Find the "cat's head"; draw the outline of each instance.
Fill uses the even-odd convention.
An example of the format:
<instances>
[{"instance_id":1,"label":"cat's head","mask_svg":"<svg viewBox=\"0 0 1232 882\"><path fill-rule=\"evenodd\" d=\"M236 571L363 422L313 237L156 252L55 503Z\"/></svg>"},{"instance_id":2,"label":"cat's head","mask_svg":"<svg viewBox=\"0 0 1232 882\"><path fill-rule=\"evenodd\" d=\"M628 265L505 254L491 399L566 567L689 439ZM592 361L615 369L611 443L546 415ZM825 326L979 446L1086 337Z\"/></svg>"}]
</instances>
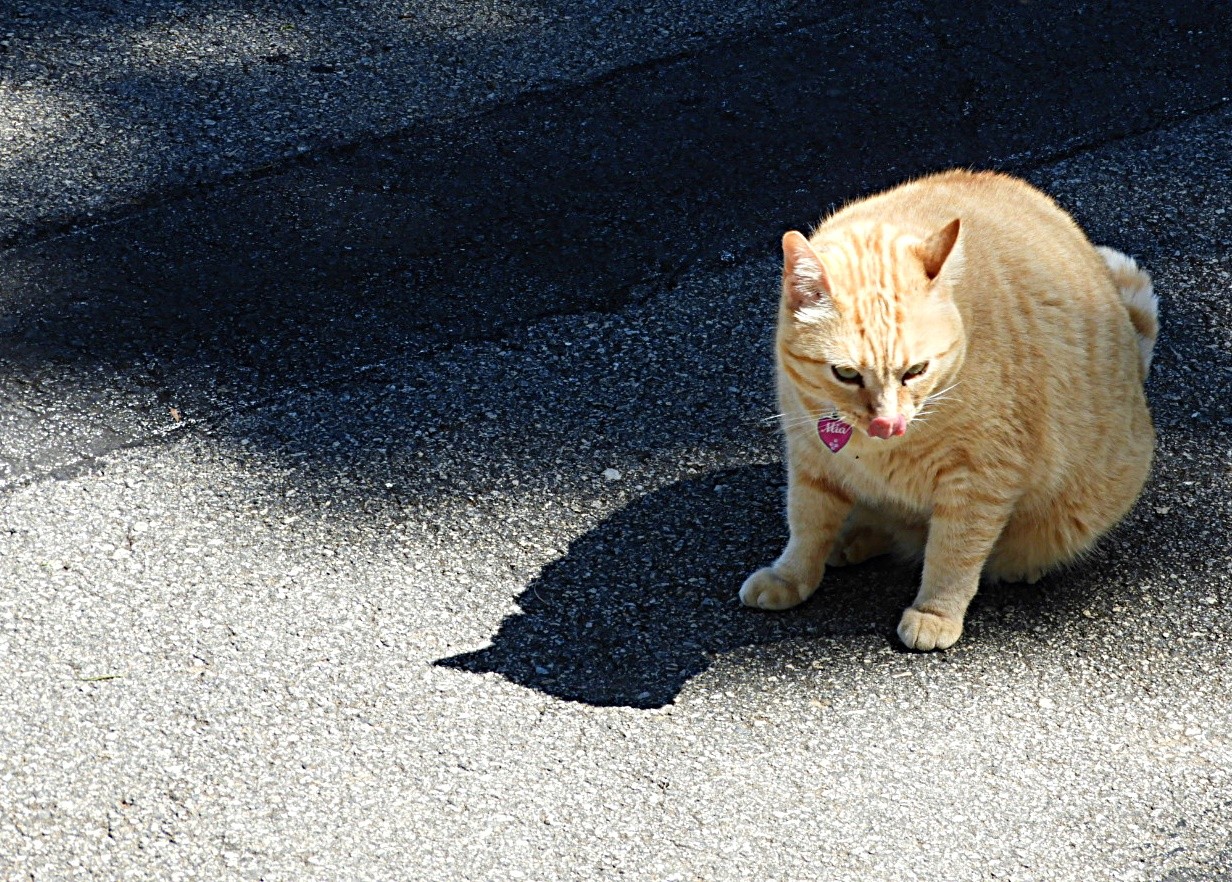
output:
<instances>
[{"instance_id":1,"label":"cat's head","mask_svg":"<svg viewBox=\"0 0 1232 882\"><path fill-rule=\"evenodd\" d=\"M812 244L799 232L788 232L783 239L784 267L778 343L780 367L811 414L837 413L843 420L875 437L886 438L904 434L914 419L926 418L936 400L953 381L966 350L966 333L951 294L951 281L962 261L958 218L923 238L886 225L850 224Z\"/></svg>"}]
</instances>

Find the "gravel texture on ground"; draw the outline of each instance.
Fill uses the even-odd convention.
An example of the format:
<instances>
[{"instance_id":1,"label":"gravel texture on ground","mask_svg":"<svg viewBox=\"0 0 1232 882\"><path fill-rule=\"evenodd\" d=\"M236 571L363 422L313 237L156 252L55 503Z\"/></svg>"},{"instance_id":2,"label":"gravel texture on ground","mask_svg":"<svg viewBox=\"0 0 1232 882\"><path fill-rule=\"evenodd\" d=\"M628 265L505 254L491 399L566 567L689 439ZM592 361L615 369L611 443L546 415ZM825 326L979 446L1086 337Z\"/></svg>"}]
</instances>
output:
<instances>
[{"instance_id":1,"label":"gravel texture on ground","mask_svg":"<svg viewBox=\"0 0 1232 882\"><path fill-rule=\"evenodd\" d=\"M859 879L1212 880L1232 874L1232 657L1225 642L1232 595L1232 324L1228 154L1232 117L1227 111L1075 155L1032 172L1100 241L1133 253L1154 274L1165 324L1147 389L1160 433L1155 473L1131 517L1084 563L1030 587L1000 586L980 593L961 642L948 653L901 653L892 632L917 574L887 562L832 573L813 601L785 615L750 612L734 598L743 575L776 554L784 533L769 346L778 271L775 255L697 266L637 304L547 318L496 336L398 353L322 382L256 396L242 382L199 392L211 407L166 437L107 454L72 473L11 488L0 502L0 878L73 878L850 880Z\"/></svg>"}]
</instances>

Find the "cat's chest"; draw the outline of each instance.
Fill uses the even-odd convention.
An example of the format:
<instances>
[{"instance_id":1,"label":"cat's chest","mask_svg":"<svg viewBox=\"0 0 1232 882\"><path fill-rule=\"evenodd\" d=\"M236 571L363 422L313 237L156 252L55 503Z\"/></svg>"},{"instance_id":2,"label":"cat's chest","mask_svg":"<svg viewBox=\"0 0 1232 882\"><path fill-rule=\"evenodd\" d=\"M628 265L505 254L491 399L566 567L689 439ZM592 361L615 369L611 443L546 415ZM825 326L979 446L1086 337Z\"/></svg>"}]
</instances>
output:
<instances>
[{"instance_id":1,"label":"cat's chest","mask_svg":"<svg viewBox=\"0 0 1232 882\"><path fill-rule=\"evenodd\" d=\"M835 454L821 446L816 452L827 471L865 500L891 504L899 507L925 512L931 509L933 501L933 483L930 477L933 471L918 451L912 451L904 445L890 445L875 439L859 438Z\"/></svg>"}]
</instances>

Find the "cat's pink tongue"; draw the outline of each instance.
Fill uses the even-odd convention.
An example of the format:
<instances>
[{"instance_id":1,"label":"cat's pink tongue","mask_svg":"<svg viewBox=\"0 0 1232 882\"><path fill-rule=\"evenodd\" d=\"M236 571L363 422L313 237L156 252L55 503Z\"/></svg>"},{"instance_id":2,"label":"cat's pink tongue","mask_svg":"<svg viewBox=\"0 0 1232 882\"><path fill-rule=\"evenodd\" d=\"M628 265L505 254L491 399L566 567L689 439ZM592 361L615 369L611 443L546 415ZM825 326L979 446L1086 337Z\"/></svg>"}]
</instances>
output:
<instances>
[{"instance_id":1,"label":"cat's pink tongue","mask_svg":"<svg viewBox=\"0 0 1232 882\"><path fill-rule=\"evenodd\" d=\"M883 439L887 439L893 436L902 436L906 430L906 420L903 415L899 414L893 417L876 417L869 423L868 432L871 436Z\"/></svg>"}]
</instances>

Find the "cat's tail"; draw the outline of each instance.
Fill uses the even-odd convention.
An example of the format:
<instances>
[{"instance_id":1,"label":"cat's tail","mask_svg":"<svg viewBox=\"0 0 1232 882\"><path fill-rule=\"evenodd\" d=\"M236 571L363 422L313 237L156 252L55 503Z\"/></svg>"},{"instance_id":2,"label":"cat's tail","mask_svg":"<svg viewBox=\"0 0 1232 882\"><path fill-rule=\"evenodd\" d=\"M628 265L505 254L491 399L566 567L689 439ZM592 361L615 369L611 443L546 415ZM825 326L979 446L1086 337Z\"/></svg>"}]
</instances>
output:
<instances>
[{"instance_id":1,"label":"cat's tail","mask_svg":"<svg viewBox=\"0 0 1232 882\"><path fill-rule=\"evenodd\" d=\"M1154 348L1159 331L1158 300L1154 294L1152 281L1148 273L1139 268L1134 259L1111 248L1100 246L1097 250L1106 263L1138 337L1139 354L1145 378L1150 366Z\"/></svg>"}]
</instances>

